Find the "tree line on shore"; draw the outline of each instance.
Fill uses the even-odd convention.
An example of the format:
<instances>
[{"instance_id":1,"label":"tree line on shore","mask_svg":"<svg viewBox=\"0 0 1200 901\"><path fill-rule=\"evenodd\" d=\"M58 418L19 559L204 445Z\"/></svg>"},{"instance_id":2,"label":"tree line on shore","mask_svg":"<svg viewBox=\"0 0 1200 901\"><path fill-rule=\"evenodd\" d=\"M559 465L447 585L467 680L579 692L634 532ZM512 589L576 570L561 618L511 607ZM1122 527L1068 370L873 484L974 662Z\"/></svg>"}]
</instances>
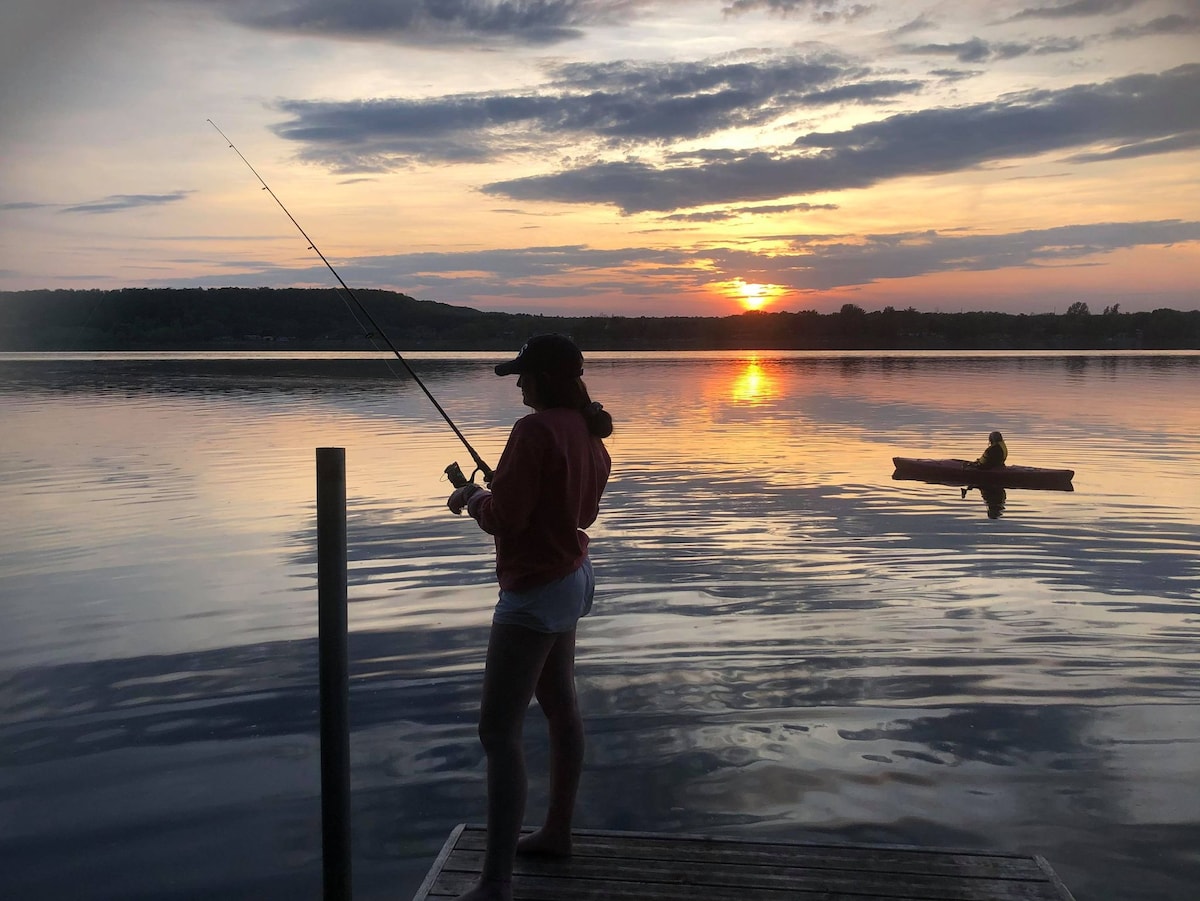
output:
<instances>
[{"instance_id":1,"label":"tree line on shore","mask_svg":"<svg viewBox=\"0 0 1200 901\"><path fill-rule=\"evenodd\" d=\"M413 298L398 292L364 289L354 292L386 336L401 350L507 350L534 333L557 332L571 335L584 350L1009 350L1200 349L1200 310L1123 313L1116 304L1094 314L1083 301L1072 304L1064 314L1017 314L994 312L921 312L912 308L869 311L848 303L837 312L751 312L721 317L552 316L483 311ZM169 350L240 349L369 349L386 346L352 302L335 289L218 288L212 289L129 288L114 290L41 290L0 293L0 351Z\"/></svg>"}]
</instances>

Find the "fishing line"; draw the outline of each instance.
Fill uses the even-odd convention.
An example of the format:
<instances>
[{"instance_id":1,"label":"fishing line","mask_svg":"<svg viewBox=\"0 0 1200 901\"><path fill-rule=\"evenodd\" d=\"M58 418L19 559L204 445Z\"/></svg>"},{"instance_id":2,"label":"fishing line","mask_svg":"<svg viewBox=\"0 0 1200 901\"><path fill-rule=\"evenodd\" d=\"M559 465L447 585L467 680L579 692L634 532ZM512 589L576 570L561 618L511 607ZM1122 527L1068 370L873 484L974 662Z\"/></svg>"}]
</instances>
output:
<instances>
[{"instance_id":1,"label":"fishing line","mask_svg":"<svg viewBox=\"0 0 1200 901\"><path fill-rule=\"evenodd\" d=\"M258 172L222 130L210 119L206 119L239 157L308 243L308 248L316 254L333 275L344 292L343 300L355 321L374 345L373 336L377 333L439 413L466 449L476 465L476 471L481 473L485 482L491 482L493 471L471 445L418 375L405 359L366 307L357 297L283 203ZM446 468L447 475L457 484L457 479L466 480L455 462ZM370 324L369 331L358 317L355 307Z\"/></svg>"}]
</instances>

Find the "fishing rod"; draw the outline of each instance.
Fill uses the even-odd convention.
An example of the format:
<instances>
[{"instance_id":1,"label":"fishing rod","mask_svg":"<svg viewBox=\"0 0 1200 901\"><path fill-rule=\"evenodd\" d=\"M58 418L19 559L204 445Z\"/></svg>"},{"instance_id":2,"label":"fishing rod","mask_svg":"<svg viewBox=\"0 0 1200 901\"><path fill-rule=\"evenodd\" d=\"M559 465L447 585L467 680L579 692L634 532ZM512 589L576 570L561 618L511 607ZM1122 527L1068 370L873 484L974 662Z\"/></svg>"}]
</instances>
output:
<instances>
[{"instance_id":1,"label":"fishing rod","mask_svg":"<svg viewBox=\"0 0 1200 901\"><path fill-rule=\"evenodd\" d=\"M354 308L347 304L352 316L358 321L354 306L364 316L375 334L379 335L467 450L476 465L470 480L466 478L456 461L443 470L453 485L459 487L473 480L476 473L481 473L485 483L491 483L494 472L474 449L422 380L405 359L366 307L354 293L264 179L222 130L209 117L206 121L217 131L248 168L308 243L309 249L315 252L337 281L347 297L353 302Z\"/></svg>"}]
</instances>

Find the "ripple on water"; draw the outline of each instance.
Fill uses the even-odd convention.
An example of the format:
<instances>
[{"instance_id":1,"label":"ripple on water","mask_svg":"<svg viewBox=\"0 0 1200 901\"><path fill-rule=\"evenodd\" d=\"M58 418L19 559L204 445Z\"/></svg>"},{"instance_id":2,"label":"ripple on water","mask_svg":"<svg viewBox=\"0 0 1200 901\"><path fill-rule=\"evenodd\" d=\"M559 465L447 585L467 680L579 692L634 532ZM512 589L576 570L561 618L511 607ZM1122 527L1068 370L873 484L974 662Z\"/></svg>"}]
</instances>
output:
<instances>
[{"instance_id":1,"label":"ripple on water","mask_svg":"<svg viewBox=\"0 0 1200 901\"><path fill-rule=\"evenodd\" d=\"M580 815L590 827L1028 848L1048 855L1084 898L1134 898L1150 858L1169 898L1197 883L1196 753L1200 724L1200 489L1200 423L1177 399L1196 394L1197 367L1070 366L1055 357L977 361L759 360L752 380L744 358L615 359L595 368L588 385L618 417L614 476L592 539L599 586L593 615L580 628L579 689L590 736ZM29 884L53 882L63 847L115 892L146 895L175 875L232 842L255 859L262 885L316 884L316 678L313 447L346 446L357 860L385 868L412 857L415 882L453 822L483 818L484 763L475 735L482 655L496 593L489 538L444 509L443 466L463 453L409 383L292 362L276 373L262 361L233 373L151 362L0 380L6 427L0 449L0 588L6 600L0 679L0 775L23 865ZM1020 459L1077 469L1074 493L1009 490L996 520L977 491L891 479L891 456L968 454L991 427L1002 427ZM486 361L438 361L435 387L486 458L495 462L518 408L509 382L489 376ZM526 732L531 772L547 766L544 729L535 711ZM531 812L545 803L545 784L534 778Z\"/></svg>"}]
</instances>

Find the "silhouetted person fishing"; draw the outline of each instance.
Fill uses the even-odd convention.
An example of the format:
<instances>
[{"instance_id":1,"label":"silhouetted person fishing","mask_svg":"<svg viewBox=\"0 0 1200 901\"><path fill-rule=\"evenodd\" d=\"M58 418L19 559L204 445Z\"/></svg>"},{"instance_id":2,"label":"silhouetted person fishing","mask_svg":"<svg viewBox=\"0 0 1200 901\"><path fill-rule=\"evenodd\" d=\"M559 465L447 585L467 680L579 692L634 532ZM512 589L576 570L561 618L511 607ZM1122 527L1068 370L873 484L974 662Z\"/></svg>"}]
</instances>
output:
<instances>
[{"instance_id":1,"label":"silhouetted person fishing","mask_svg":"<svg viewBox=\"0 0 1200 901\"><path fill-rule=\"evenodd\" d=\"M515 423L488 490L473 483L462 484L448 497L447 506L456 514L465 509L495 541L499 599L494 612L483 681L478 733L487 756L487 847L479 882L457 901L511 901L512 875L515 854L570 856L571 825L584 756L584 731L576 694L574 665L577 621L590 611L595 585L585 529L595 521L612 463L602 440L613 431L612 417L590 398L582 377L582 355L571 340L558 334L531 337L515 359L496 366L497 375L517 374L523 403L535 410ZM518 842L526 804L527 780L522 743L524 716L534 695L547 719L550 739L550 801L543 827Z\"/></svg>"}]
</instances>

